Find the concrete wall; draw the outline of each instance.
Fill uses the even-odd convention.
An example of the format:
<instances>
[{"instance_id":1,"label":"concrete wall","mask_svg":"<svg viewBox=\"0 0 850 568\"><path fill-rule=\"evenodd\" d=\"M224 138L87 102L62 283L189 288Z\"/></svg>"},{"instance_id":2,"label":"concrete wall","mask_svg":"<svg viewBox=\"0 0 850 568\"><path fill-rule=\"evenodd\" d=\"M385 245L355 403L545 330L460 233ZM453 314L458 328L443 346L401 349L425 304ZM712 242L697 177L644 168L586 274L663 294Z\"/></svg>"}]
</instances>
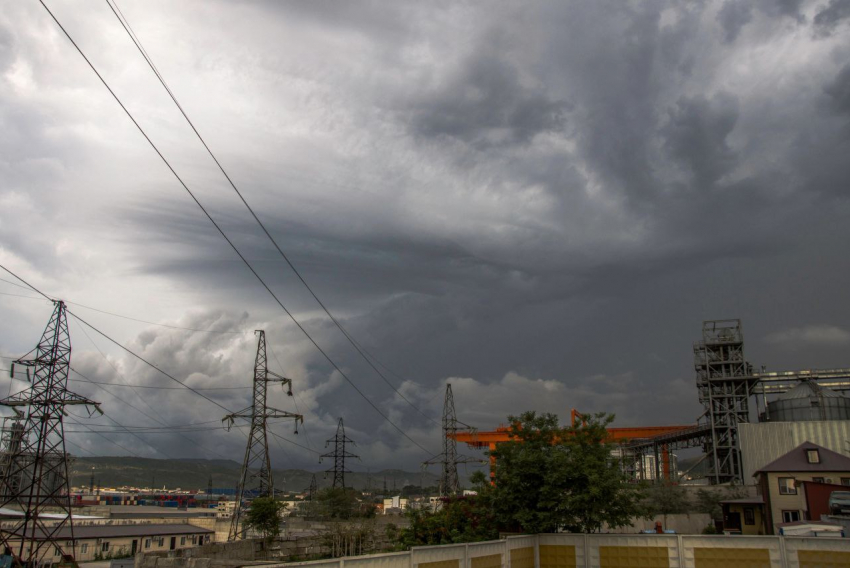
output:
<instances>
[{"instance_id":1,"label":"concrete wall","mask_svg":"<svg viewBox=\"0 0 850 568\"><path fill-rule=\"evenodd\" d=\"M285 564L266 564L268 568L563 568L607 566L611 568L652 567L679 568L811 568L833 566L850 566L850 539L755 536L722 536L577 534L562 533L511 537L504 540L444 546L415 547L409 552L353 557ZM136 568L206 568L217 565L215 560L197 558L175 564L176 559L164 558L162 563L136 564ZM219 564L235 567L251 562Z\"/></svg>"}]
</instances>

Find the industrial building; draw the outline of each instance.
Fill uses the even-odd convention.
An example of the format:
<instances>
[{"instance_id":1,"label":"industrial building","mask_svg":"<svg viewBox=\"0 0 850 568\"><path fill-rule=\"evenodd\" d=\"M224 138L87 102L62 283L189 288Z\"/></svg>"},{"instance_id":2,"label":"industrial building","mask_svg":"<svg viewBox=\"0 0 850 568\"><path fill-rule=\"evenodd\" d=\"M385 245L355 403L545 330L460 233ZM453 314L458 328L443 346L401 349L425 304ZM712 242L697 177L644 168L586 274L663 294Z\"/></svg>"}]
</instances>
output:
<instances>
[{"instance_id":1,"label":"industrial building","mask_svg":"<svg viewBox=\"0 0 850 568\"><path fill-rule=\"evenodd\" d=\"M79 562L92 561L106 558L127 557L139 552L149 552L175 550L197 546L215 541L215 531L183 523L175 524L139 524L75 526L73 531L75 546L75 559ZM45 547L40 553L40 562L47 564L59 561L61 555L59 549L54 547ZM63 527L51 538L65 543L69 551L74 547L71 538L71 527ZM45 538L41 532L37 531L34 540L27 533L27 541L37 541ZM19 539L13 535L9 538L11 543L19 544Z\"/></svg>"},{"instance_id":2,"label":"industrial building","mask_svg":"<svg viewBox=\"0 0 850 568\"><path fill-rule=\"evenodd\" d=\"M740 320L714 320L702 322L702 339L693 344L696 393L705 410L695 424L659 426L608 428L609 440L618 445L623 465L636 480L678 480L674 451L695 448L703 450L704 456L700 462L706 471L704 478L712 484L756 485L755 472L806 441L845 455L850 449L850 399L841 393L850 389L850 368L768 372L763 367L758 371L745 359L743 327ZM509 428L501 427L493 431L465 431L451 434L453 438L472 447L494 449L496 445L510 440ZM571 418L574 425L582 415L573 409Z\"/></svg>"}]
</instances>

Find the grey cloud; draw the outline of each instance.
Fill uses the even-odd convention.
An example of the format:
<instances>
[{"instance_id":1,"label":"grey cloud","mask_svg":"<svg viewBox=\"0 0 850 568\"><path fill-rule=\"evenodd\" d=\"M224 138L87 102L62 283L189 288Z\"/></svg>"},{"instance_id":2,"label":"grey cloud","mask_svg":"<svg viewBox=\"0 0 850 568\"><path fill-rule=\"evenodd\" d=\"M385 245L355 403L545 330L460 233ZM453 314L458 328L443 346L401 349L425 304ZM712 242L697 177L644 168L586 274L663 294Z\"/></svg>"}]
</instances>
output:
<instances>
[{"instance_id":1,"label":"grey cloud","mask_svg":"<svg viewBox=\"0 0 850 568\"><path fill-rule=\"evenodd\" d=\"M560 129L563 125L567 106L563 101L550 100L542 90L522 85L517 69L508 62L490 53L481 53L461 65L461 70L433 91L418 96L413 106L413 119L411 126L415 134L426 137L443 137L454 138L482 149L507 144L527 144L535 135Z\"/></svg>"},{"instance_id":2,"label":"grey cloud","mask_svg":"<svg viewBox=\"0 0 850 568\"><path fill-rule=\"evenodd\" d=\"M828 36L845 20L850 17L850 0L830 0L828 4L822 7L820 11L815 16L813 20L814 27L819 35L824 36Z\"/></svg>"},{"instance_id":3,"label":"grey cloud","mask_svg":"<svg viewBox=\"0 0 850 568\"><path fill-rule=\"evenodd\" d=\"M458 412L483 429L495 426L509 413L544 407L565 417L571 408L616 411L619 424L691 423L701 411L693 386L691 348L704 318L739 316L745 321L748 359L772 369L847 365L845 346L826 342L793 352L765 339L778 330L801 329L817 321L848 329L846 187L847 70L834 62L843 45L837 34L816 40L796 27L799 5L757 4L746 32L722 46L741 19L723 22L724 3L630 3L604 1L540 5L404 4L337 10L330 4L156 3L125 11L216 152L290 258L359 343L394 371L389 378L431 417L438 417L444 383L457 379ZM341 415L368 459L413 468L422 457L337 375L266 294L128 125L105 104L90 112L102 91L63 44L48 42L31 8L15 3L14 52L36 80L22 91L0 76L0 118L7 127L0 159L0 257L52 292L105 309L187 327L246 327L246 336L212 336L155 328L92 313L105 330L196 387L248 383L255 345L251 330L264 327L284 373L296 381L297 400L275 393L273 403L293 412L297 401L308 422L298 440L321 446ZM352 380L417 440L430 447L438 445L439 429L412 410L361 360L285 266L197 147L142 67L127 66L97 16L71 6L72 24L109 78L136 103L132 107L247 257ZM171 424L218 419L224 411L188 393L150 390L139 393ZM4 353L28 351L21 329L36 338L43 327L40 314L0 295L0 343ZM116 381L115 373L74 326L75 365L94 378ZM167 386L168 380L114 349L105 353L132 383ZM215 449L239 457L244 437L215 431ZM276 458L319 467L310 452L273 445ZM128 425L151 420L94 388ZM231 410L247 404L242 391L210 391ZM185 438L161 435L150 441L173 453L187 447ZM775 60L776 47L795 41L796 58ZM152 414L132 391L123 390L125 400ZM120 443L152 453L131 436Z\"/></svg>"},{"instance_id":4,"label":"grey cloud","mask_svg":"<svg viewBox=\"0 0 850 568\"><path fill-rule=\"evenodd\" d=\"M803 0L759 0L758 6L767 15L775 17L789 17L801 23L805 21L805 17L801 12L801 8L803 4Z\"/></svg>"},{"instance_id":5,"label":"grey cloud","mask_svg":"<svg viewBox=\"0 0 850 568\"><path fill-rule=\"evenodd\" d=\"M824 87L824 91L829 98L832 109L841 114L850 115L850 63L841 69L832 82Z\"/></svg>"},{"instance_id":6,"label":"grey cloud","mask_svg":"<svg viewBox=\"0 0 850 568\"><path fill-rule=\"evenodd\" d=\"M735 127L739 113L738 100L728 93L719 93L709 100L701 96L680 98L677 102L676 107L669 112L669 124L663 129L666 147L672 155L689 169L697 186L704 187L714 183L733 168L738 160L735 153L728 145L727 138Z\"/></svg>"},{"instance_id":7,"label":"grey cloud","mask_svg":"<svg viewBox=\"0 0 850 568\"><path fill-rule=\"evenodd\" d=\"M727 0L718 12L717 19L723 29L725 42L730 43L735 41L743 27L752 20L752 4L746 0Z\"/></svg>"}]
</instances>

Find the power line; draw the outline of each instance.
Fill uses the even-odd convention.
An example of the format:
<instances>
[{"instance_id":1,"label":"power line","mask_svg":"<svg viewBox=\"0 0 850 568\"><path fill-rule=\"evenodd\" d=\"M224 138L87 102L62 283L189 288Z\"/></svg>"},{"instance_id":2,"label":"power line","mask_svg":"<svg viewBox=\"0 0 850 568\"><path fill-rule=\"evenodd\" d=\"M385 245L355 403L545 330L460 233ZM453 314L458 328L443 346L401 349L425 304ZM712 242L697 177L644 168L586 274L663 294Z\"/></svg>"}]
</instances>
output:
<instances>
[{"instance_id":1,"label":"power line","mask_svg":"<svg viewBox=\"0 0 850 568\"><path fill-rule=\"evenodd\" d=\"M373 359L390 372L395 375L390 369L383 364L358 343L342 325L303 277L260 219L221 164L182 107L174 94L144 48L115 0L106 0L107 4L143 57L176 106L208 153L248 211L292 271L330 319L364 360L392 390L417 412L436 425L436 420L426 414L399 391L393 383L370 361Z\"/></svg>"},{"instance_id":2,"label":"power line","mask_svg":"<svg viewBox=\"0 0 850 568\"><path fill-rule=\"evenodd\" d=\"M141 319L96 308L76 302L65 300L66 304L73 305L107 315L141 323L177 330L205 333L243 335L250 331L228 330L217 330L203 329L159 323ZM0 295L4 295L36 300L41 301L45 299L35 297L19 295L8 293L0 292ZM0 281L25 289L29 289L25 287L5 279L0 279Z\"/></svg>"},{"instance_id":3,"label":"power line","mask_svg":"<svg viewBox=\"0 0 850 568\"><path fill-rule=\"evenodd\" d=\"M129 111L68 32L46 5L43 0L39 0L41 4L119 105L138 130L196 204L240 259L300 330L329 363L380 416L403 436L416 446L429 455L433 453L412 438L389 418L348 376L336 363L286 307L226 234L190 189ZM74 317L102 335L106 337L133 355L180 384L184 384L113 340L72 312ZM231 411L201 393L194 391L199 395L230 413ZM189 390L195 390L190 387L186 386Z\"/></svg>"},{"instance_id":4,"label":"power line","mask_svg":"<svg viewBox=\"0 0 850 568\"><path fill-rule=\"evenodd\" d=\"M201 393L197 389L190 387L142 357L104 333L86 322L81 318L69 310L68 313L111 342L128 353L173 381L181 385L186 389L194 393L230 413L233 412L212 399ZM51 298L5 266L0 265L2 269L45 298L52 301ZM270 431L271 434L281 440L314 453L319 454L314 450L302 445L276 433ZM71 371L94 383L93 381L72 367ZM107 390L103 389L112 396L121 400ZM104 416L115 422L113 419L104 413ZM142 440L147 445L158 451L157 449ZM145 415L141 410L130 405L138 411ZM242 434L247 436L244 431L239 429Z\"/></svg>"},{"instance_id":5,"label":"power line","mask_svg":"<svg viewBox=\"0 0 850 568\"><path fill-rule=\"evenodd\" d=\"M182 387L169 387L132 384L124 384L108 382L101 382L84 379L69 379L70 381L79 382L83 382L91 384L106 385L119 387L136 388L162 390L186 390ZM202 391L238 390L250 389L250 386L242 386L240 387L206 387L202 388L198 387L197 390Z\"/></svg>"}]
</instances>

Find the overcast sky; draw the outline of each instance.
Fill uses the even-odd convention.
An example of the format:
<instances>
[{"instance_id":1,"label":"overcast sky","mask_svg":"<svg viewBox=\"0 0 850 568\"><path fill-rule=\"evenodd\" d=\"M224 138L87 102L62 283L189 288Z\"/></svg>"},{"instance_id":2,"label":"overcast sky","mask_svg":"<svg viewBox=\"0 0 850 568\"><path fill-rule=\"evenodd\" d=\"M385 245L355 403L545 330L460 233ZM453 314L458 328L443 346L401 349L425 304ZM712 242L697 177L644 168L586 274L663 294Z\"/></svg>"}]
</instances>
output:
<instances>
[{"instance_id":1,"label":"overcast sky","mask_svg":"<svg viewBox=\"0 0 850 568\"><path fill-rule=\"evenodd\" d=\"M691 351L705 319L742 318L748 361L774 369L850 366L850 200L850 0L495 2L179 2L121 0L119 5L187 113L294 264L355 339L393 371L386 376L417 406L439 422L445 383L452 383L459 419L486 430L525 410L552 411L567 420L570 409L615 412L617 426L693 423L699 414ZM271 404L306 416L298 441L320 452L341 416L364 461L353 468L415 468L426 455L383 420L322 358L221 238L38 3L3 0L0 17L0 262L53 296L158 324L232 333L193 332L126 320L72 305L75 312L184 382L200 388L250 385L256 342L253 329L266 329L273 369L293 379L296 398L275 390ZM52 2L47 3L174 167L280 298L362 391L414 440L438 452L439 427L411 408L368 367L323 313L260 232L104 2ZM218 420L225 411L188 392L71 383L72 389L103 402L105 413L126 425L175 425ZM73 366L94 381L177 386L71 319ZM241 458L245 438L236 432L206 432L107 436L139 456ZM27 291L0 280L0 356L19 356L35 346L53 307ZM69 424L70 452L119 455L127 451ZM309 450L272 443L274 467L324 468ZM248 406L250 390L205 391L231 411ZM291 423L273 429L294 440Z\"/></svg>"}]
</instances>

